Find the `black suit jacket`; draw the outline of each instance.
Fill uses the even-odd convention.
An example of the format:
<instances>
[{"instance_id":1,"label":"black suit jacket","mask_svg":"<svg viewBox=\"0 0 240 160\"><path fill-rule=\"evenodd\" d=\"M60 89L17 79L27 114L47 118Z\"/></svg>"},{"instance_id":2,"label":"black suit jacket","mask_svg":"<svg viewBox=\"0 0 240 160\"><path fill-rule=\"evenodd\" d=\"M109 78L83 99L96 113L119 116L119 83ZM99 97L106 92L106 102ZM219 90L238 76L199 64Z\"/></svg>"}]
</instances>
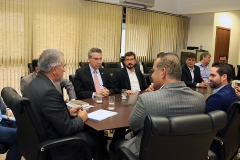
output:
<instances>
[{"instance_id":1,"label":"black suit jacket","mask_svg":"<svg viewBox=\"0 0 240 160\"><path fill-rule=\"evenodd\" d=\"M194 79L192 83L192 77L189 69L187 65L185 63L182 67L182 73L181 80L185 82L185 84L189 87L196 87L197 83L201 83L203 80L200 73L200 68L198 66L194 65Z\"/></svg>"},{"instance_id":2,"label":"black suit jacket","mask_svg":"<svg viewBox=\"0 0 240 160\"><path fill-rule=\"evenodd\" d=\"M120 69L114 72L114 73L111 80L112 82L112 83L114 90L115 93L121 93L121 89L124 89L131 90L130 80L128 75L127 70L126 68L121 68L123 69ZM147 85L146 80L144 76L139 69L135 68L135 72L138 79L140 88L141 90L145 90L148 86Z\"/></svg>"},{"instance_id":3,"label":"black suit jacket","mask_svg":"<svg viewBox=\"0 0 240 160\"><path fill-rule=\"evenodd\" d=\"M76 70L76 74L75 75L73 84L74 86L77 98L77 99L81 99L92 98L93 91L94 92L96 92L94 82L91 73L89 65L87 65L83 67ZM110 92L110 94L114 94L114 90L112 88L111 81L111 77L107 69L101 68L99 68L100 73L103 83L104 87L106 87Z\"/></svg>"},{"instance_id":4,"label":"black suit jacket","mask_svg":"<svg viewBox=\"0 0 240 160\"><path fill-rule=\"evenodd\" d=\"M40 114L44 125L47 132L48 139L58 138L75 134L80 132L83 128L84 124L83 120L79 117L71 118L65 102L62 95L55 87L50 79L45 75L41 73L38 73L37 77L31 81L24 91L23 96L28 98ZM51 155L56 159L67 159L74 155L82 147L74 143L55 148L50 150Z\"/></svg>"}]
</instances>

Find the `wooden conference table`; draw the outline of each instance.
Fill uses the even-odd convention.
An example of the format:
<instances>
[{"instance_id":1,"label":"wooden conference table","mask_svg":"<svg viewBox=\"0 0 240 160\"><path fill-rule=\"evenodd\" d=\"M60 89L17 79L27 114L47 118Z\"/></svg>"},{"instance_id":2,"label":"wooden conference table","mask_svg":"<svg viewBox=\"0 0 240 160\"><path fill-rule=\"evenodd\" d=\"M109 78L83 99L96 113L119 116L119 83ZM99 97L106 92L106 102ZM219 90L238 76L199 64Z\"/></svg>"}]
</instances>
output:
<instances>
[{"instance_id":1,"label":"wooden conference table","mask_svg":"<svg viewBox=\"0 0 240 160\"><path fill-rule=\"evenodd\" d=\"M101 137L104 136L104 130L114 129L119 128L126 128L129 126L128 123L128 118L134 108L134 106L138 98L139 94L141 94L145 92L143 91L140 92L136 92L136 93L132 95L128 95L127 99L126 100L122 100L121 98L121 94L115 94L115 98L116 102L115 103L115 107L114 111L119 113L118 114L105 120L98 122L87 120L85 123L85 127L95 134L99 137L99 141ZM88 98L90 99L84 99L82 100L89 103L89 104L94 106L94 108L91 108L86 111L90 113L99 109L107 109L108 105L108 102L109 98L107 97L108 98L103 98L103 103L100 104L96 103L96 99ZM213 89L209 87L207 88L190 88L193 90L202 93L206 100L212 93ZM98 146L98 155L100 155L101 149L100 150ZM101 159L101 156L97 158Z\"/></svg>"}]
</instances>

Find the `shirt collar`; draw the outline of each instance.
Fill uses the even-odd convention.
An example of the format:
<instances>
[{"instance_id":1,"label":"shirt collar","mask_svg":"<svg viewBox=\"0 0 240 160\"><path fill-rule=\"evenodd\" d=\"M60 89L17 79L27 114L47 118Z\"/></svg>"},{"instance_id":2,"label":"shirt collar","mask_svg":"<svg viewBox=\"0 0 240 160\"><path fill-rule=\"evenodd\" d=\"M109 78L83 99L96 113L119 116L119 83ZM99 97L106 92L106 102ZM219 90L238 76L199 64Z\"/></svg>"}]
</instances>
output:
<instances>
[{"instance_id":1,"label":"shirt collar","mask_svg":"<svg viewBox=\"0 0 240 160\"><path fill-rule=\"evenodd\" d=\"M214 92L211 94L213 94L217 93L220 89L224 87L226 85L222 86L212 91Z\"/></svg>"},{"instance_id":2,"label":"shirt collar","mask_svg":"<svg viewBox=\"0 0 240 160\"><path fill-rule=\"evenodd\" d=\"M128 73L134 73L135 72L135 68L133 72L131 71L126 67Z\"/></svg>"},{"instance_id":3,"label":"shirt collar","mask_svg":"<svg viewBox=\"0 0 240 160\"><path fill-rule=\"evenodd\" d=\"M193 65L193 69L187 66L188 67L190 71L194 71L195 67Z\"/></svg>"},{"instance_id":4,"label":"shirt collar","mask_svg":"<svg viewBox=\"0 0 240 160\"><path fill-rule=\"evenodd\" d=\"M90 66L90 63L89 65L91 73L94 73L94 69ZM96 69L97 73L99 73L99 69Z\"/></svg>"}]
</instances>

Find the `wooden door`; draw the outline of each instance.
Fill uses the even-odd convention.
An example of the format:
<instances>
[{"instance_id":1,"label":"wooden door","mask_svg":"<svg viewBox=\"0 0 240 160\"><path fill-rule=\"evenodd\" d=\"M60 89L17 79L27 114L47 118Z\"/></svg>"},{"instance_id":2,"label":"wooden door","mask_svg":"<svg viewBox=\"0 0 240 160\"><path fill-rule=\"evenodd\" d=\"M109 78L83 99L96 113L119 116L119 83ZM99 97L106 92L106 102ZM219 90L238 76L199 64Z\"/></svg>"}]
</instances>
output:
<instances>
[{"instance_id":1,"label":"wooden door","mask_svg":"<svg viewBox=\"0 0 240 160\"><path fill-rule=\"evenodd\" d=\"M218 26L216 28L216 32L215 49L214 58L214 62L218 62L219 60L219 56L222 54L224 54L228 56L229 52L230 37L230 33L231 29L230 28L226 28Z\"/></svg>"}]
</instances>

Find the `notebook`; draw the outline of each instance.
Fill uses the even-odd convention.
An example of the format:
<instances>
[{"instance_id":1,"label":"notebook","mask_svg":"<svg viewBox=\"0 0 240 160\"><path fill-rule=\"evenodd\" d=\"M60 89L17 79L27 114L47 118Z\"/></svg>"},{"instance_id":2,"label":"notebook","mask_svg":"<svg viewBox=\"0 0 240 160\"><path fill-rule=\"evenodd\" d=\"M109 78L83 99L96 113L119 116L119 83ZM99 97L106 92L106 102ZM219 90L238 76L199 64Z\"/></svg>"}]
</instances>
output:
<instances>
[{"instance_id":1,"label":"notebook","mask_svg":"<svg viewBox=\"0 0 240 160\"><path fill-rule=\"evenodd\" d=\"M111 111L100 109L99 110L92 112L88 114L88 118L93 121L99 122L113 116L119 114L116 112Z\"/></svg>"}]
</instances>

